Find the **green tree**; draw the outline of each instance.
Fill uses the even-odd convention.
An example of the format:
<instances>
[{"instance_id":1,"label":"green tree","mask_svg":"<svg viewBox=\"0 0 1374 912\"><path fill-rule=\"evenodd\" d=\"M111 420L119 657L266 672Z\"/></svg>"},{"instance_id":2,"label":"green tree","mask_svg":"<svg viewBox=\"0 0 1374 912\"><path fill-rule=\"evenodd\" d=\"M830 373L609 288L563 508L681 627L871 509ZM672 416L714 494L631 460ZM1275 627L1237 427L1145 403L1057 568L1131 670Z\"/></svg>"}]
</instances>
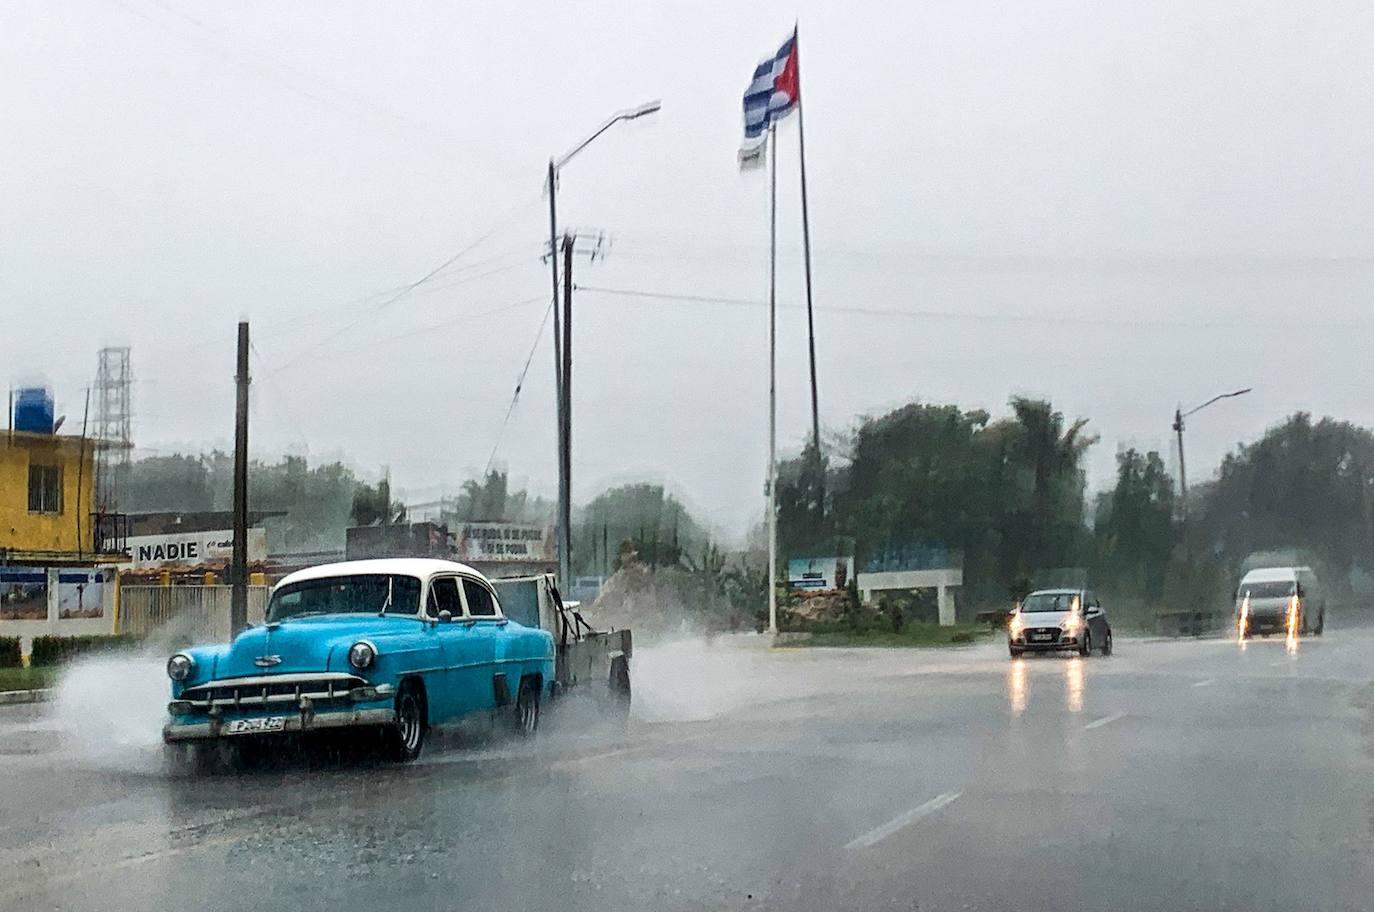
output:
<instances>
[{"instance_id":1,"label":"green tree","mask_svg":"<svg viewBox=\"0 0 1374 912\"><path fill-rule=\"evenodd\" d=\"M574 571L580 573L599 572L602 566L601 543L605 542L618 553L622 543L631 542L639 554L640 562L656 567L676 565L683 553L695 553L707 543L706 532L680 501L656 484L639 483L619 486L603 492L580 510L573 527L581 533L575 537L572 552Z\"/></svg>"},{"instance_id":2,"label":"green tree","mask_svg":"<svg viewBox=\"0 0 1374 912\"><path fill-rule=\"evenodd\" d=\"M1215 482L1198 489L1193 517L1196 535L1233 570L1252 552L1263 550L1306 549L1316 554L1331 572L1329 585L1343 585L1351 568L1374 569L1374 436L1368 429L1326 417L1314 423L1310 414L1299 412L1267 431L1259 441L1243 446L1225 458Z\"/></svg>"},{"instance_id":3,"label":"green tree","mask_svg":"<svg viewBox=\"0 0 1374 912\"><path fill-rule=\"evenodd\" d=\"M1174 522L1175 498L1173 481L1157 451L1142 454L1133 449L1127 449L1117 455L1117 480L1113 491L1101 498L1095 528L1098 544L1099 584L1109 584L1120 591L1156 598L1163 594L1171 555L1177 541L1177 530Z\"/></svg>"},{"instance_id":4,"label":"green tree","mask_svg":"<svg viewBox=\"0 0 1374 912\"><path fill-rule=\"evenodd\" d=\"M202 457L178 454L169 456L153 456L131 462L127 474L119 483L120 510L130 513L176 511L206 511L214 509L215 493L211 482L209 470Z\"/></svg>"},{"instance_id":5,"label":"green tree","mask_svg":"<svg viewBox=\"0 0 1374 912\"><path fill-rule=\"evenodd\" d=\"M405 520L405 505L391 500L389 479L385 477L375 485L359 484L353 495L350 517L352 524L356 526L385 525Z\"/></svg>"}]
</instances>

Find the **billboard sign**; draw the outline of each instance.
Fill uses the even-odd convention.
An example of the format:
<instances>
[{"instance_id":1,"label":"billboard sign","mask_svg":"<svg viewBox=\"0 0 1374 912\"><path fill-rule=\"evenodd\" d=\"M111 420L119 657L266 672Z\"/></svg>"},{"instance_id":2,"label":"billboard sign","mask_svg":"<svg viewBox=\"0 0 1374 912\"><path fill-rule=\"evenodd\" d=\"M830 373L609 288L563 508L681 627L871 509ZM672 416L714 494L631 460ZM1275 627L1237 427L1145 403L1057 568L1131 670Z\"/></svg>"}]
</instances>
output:
<instances>
[{"instance_id":1,"label":"billboard sign","mask_svg":"<svg viewBox=\"0 0 1374 912\"><path fill-rule=\"evenodd\" d=\"M555 545L551 527L508 523L475 523L459 524L457 539L457 560L465 562L517 562L550 563L556 561Z\"/></svg>"},{"instance_id":2,"label":"billboard sign","mask_svg":"<svg viewBox=\"0 0 1374 912\"><path fill-rule=\"evenodd\" d=\"M233 531L203 531L129 537L126 542L132 559L129 566L141 568L227 562L232 559ZM266 529L249 527L247 538L248 562L264 562L267 556Z\"/></svg>"},{"instance_id":3,"label":"billboard sign","mask_svg":"<svg viewBox=\"0 0 1374 912\"><path fill-rule=\"evenodd\" d=\"M106 586L113 581L113 571L91 570L72 571L64 568L58 574L58 615L60 619L90 618L100 618L104 616L104 606L106 599Z\"/></svg>"},{"instance_id":4,"label":"billboard sign","mask_svg":"<svg viewBox=\"0 0 1374 912\"><path fill-rule=\"evenodd\" d=\"M828 590L844 588L854 576L853 556L831 556L823 557L790 559L787 565L789 589L814 590Z\"/></svg>"},{"instance_id":5,"label":"billboard sign","mask_svg":"<svg viewBox=\"0 0 1374 912\"><path fill-rule=\"evenodd\" d=\"M48 616L49 575L45 568L0 569L0 620L46 620Z\"/></svg>"}]
</instances>

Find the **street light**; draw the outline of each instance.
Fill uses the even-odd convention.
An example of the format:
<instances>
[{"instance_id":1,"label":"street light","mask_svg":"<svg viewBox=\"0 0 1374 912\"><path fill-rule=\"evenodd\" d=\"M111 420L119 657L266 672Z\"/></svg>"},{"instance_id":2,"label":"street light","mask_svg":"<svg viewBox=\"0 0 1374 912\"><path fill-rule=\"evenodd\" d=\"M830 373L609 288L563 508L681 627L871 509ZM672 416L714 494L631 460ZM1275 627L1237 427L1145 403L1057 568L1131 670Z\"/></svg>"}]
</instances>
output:
<instances>
[{"instance_id":1,"label":"street light","mask_svg":"<svg viewBox=\"0 0 1374 912\"><path fill-rule=\"evenodd\" d=\"M1237 397L1251 392L1251 387L1220 394L1185 412L1181 411L1181 406L1176 409L1174 422L1172 428L1176 432L1178 445L1179 463L1180 497L1180 515L1182 520L1186 522L1187 518L1187 488L1183 433L1185 419L1213 404L1224 399Z\"/></svg>"},{"instance_id":2,"label":"street light","mask_svg":"<svg viewBox=\"0 0 1374 912\"><path fill-rule=\"evenodd\" d=\"M616 113L562 157L549 158L546 185L549 202L550 247L548 252L551 270L554 324L555 387L558 405L557 410L559 461L559 520L557 524L557 543L560 580L566 591L571 585L570 547L571 515L570 493L571 479L571 327L570 288L565 295L565 312L563 320L559 319L558 298L559 284L557 260L557 222L556 199L559 171L584 149L616 123L632 120L661 110L661 101L655 100Z\"/></svg>"}]
</instances>

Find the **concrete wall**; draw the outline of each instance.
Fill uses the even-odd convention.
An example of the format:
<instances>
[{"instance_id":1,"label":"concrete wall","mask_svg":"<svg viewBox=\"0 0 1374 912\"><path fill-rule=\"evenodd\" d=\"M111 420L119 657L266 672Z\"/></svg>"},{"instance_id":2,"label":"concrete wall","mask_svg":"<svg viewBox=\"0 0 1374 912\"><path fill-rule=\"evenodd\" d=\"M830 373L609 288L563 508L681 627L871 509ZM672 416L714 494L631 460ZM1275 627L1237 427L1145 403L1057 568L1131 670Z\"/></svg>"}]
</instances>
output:
<instances>
[{"instance_id":1,"label":"concrete wall","mask_svg":"<svg viewBox=\"0 0 1374 912\"><path fill-rule=\"evenodd\" d=\"M61 574L79 572L71 568L32 568L32 572L47 573L47 614L45 618L31 619L0 618L0 636L18 636L21 640L21 651L27 656L32 650L33 637L47 635L66 636L110 634L114 632L114 618L117 593L112 570L104 571L111 579L100 586L99 601L90 600L83 602L87 608L100 605L100 617L62 617L60 602L61 591L59 584ZM88 586L84 594L88 598L92 595ZM29 569L12 567L7 569Z\"/></svg>"},{"instance_id":2,"label":"concrete wall","mask_svg":"<svg viewBox=\"0 0 1374 912\"><path fill-rule=\"evenodd\" d=\"M860 572L855 579L861 600L866 603L872 601L874 593L891 590L937 589L937 595L939 623L944 627L956 624L954 599L950 588L962 586L962 568L943 568L927 570L889 571L870 573Z\"/></svg>"}]
</instances>

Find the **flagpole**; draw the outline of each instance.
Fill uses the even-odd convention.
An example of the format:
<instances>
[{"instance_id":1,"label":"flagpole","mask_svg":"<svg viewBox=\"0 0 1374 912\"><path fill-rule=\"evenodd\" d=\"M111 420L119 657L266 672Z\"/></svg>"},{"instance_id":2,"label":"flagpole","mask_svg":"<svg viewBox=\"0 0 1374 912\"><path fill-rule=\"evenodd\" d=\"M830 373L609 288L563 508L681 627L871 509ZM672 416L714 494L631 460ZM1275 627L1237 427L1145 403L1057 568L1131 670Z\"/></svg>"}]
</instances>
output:
<instances>
[{"instance_id":1,"label":"flagpole","mask_svg":"<svg viewBox=\"0 0 1374 912\"><path fill-rule=\"evenodd\" d=\"M769 133L771 167L770 188L770 262L769 285L769 428L767 480L768 575L769 634L777 635L777 522L776 499L776 213L777 158L776 145L776 127L770 124Z\"/></svg>"},{"instance_id":2,"label":"flagpole","mask_svg":"<svg viewBox=\"0 0 1374 912\"><path fill-rule=\"evenodd\" d=\"M818 511L823 517L825 509L825 482L824 473L821 469L821 444L819 434L818 399L815 336L812 295L812 280L804 132L804 103L802 99L801 85L798 28L794 27L794 52L797 56L796 76L797 84L797 105L804 260L809 347L810 375L810 385L813 425L813 444L817 461Z\"/></svg>"}]
</instances>

